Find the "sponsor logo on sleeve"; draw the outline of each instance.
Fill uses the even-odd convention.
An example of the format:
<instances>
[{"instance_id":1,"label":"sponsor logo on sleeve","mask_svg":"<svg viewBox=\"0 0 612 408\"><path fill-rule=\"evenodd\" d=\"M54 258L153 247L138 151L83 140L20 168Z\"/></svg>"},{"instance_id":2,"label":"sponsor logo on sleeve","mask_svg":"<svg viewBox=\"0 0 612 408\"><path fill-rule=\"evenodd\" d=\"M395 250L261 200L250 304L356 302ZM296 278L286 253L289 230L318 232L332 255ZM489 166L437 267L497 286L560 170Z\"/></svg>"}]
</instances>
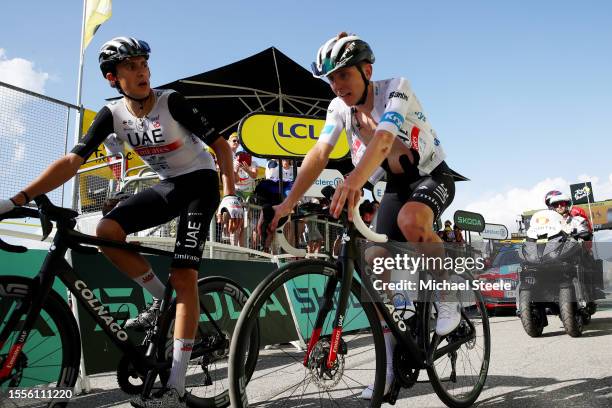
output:
<instances>
[{"instance_id":1,"label":"sponsor logo on sleeve","mask_svg":"<svg viewBox=\"0 0 612 408\"><path fill-rule=\"evenodd\" d=\"M381 122L388 122L392 123L399 129L400 129L404 121L404 117L400 114L397 112L386 112L381 119Z\"/></svg>"},{"instance_id":2,"label":"sponsor logo on sleeve","mask_svg":"<svg viewBox=\"0 0 612 408\"><path fill-rule=\"evenodd\" d=\"M396 98L401 99L405 101L408 101L408 96L402 92L398 91L392 91L389 95L389 99Z\"/></svg>"},{"instance_id":3,"label":"sponsor logo on sleeve","mask_svg":"<svg viewBox=\"0 0 612 408\"><path fill-rule=\"evenodd\" d=\"M335 125L325 125L321 132L321 135L330 134L334 131L335 127Z\"/></svg>"}]
</instances>

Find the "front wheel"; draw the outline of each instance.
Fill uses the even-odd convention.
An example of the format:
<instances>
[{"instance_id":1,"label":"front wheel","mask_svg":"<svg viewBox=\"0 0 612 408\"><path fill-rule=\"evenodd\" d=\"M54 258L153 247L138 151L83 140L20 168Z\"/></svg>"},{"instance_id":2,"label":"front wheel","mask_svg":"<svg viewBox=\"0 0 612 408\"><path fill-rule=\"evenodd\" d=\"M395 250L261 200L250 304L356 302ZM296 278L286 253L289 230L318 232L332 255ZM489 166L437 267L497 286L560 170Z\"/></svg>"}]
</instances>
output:
<instances>
[{"instance_id":1,"label":"front wheel","mask_svg":"<svg viewBox=\"0 0 612 408\"><path fill-rule=\"evenodd\" d=\"M583 316L578 309L577 303L575 299L574 288L570 286L566 287L561 287L559 294L559 301L560 317L566 332L568 334L572 337L580 337L582 334L584 326Z\"/></svg>"},{"instance_id":2,"label":"front wheel","mask_svg":"<svg viewBox=\"0 0 612 408\"><path fill-rule=\"evenodd\" d=\"M31 330L22 350L7 377L0 379L0 394L6 394L8 387L65 387L72 388L76 382L79 371L80 357L80 335L75 321L66 303L55 291L51 290L44 302ZM25 323L26 315L17 316L17 309L32 296L32 279L16 276L0 276L0 333L10 326L6 339L0 339L0 367L3 367ZM67 406L64 401L53 406Z\"/></svg>"},{"instance_id":3,"label":"front wheel","mask_svg":"<svg viewBox=\"0 0 612 408\"><path fill-rule=\"evenodd\" d=\"M438 397L449 407L461 408L471 406L478 398L485 384L488 372L490 357L491 342L489 321L485 303L479 291L457 291L461 309L461 321L455 330L447 335L440 337L435 333L435 329L438 311L438 304L433 297L434 292L429 292L423 305L424 309L423 318L423 332L425 336L425 345L428 355L428 364L427 371L429 379Z\"/></svg>"},{"instance_id":4,"label":"front wheel","mask_svg":"<svg viewBox=\"0 0 612 408\"><path fill-rule=\"evenodd\" d=\"M381 324L373 305L357 281L353 280L347 309L341 323L342 335L336 344L331 343L340 290L338 281L341 276L335 265L324 261L304 260L290 263L270 274L253 292L238 321L230 349L230 398L232 408L243 408L248 406L267 407L295 407L302 406L325 407L366 406L377 407L381 405L385 383L385 347ZM244 368L244 359L250 331L258 321L262 336L262 349L250 382ZM362 393L369 385L373 386L370 400L362 400ZM336 359L328 365L327 360L331 348L338 351Z\"/></svg>"},{"instance_id":5,"label":"front wheel","mask_svg":"<svg viewBox=\"0 0 612 408\"><path fill-rule=\"evenodd\" d=\"M531 337L538 337L542 335L545 324L542 318L543 314L543 310L537 306L533 299L533 295L532 291L528 289L524 289L519 291L519 308L521 312L521 322L526 333Z\"/></svg>"},{"instance_id":6,"label":"front wheel","mask_svg":"<svg viewBox=\"0 0 612 408\"><path fill-rule=\"evenodd\" d=\"M200 317L190 362L186 374L185 386L187 398L186 402L189 407L204 408L221 408L229 406L228 383L228 356L230 342L234 334L235 323L241 311L247 300L248 294L236 283L224 277L215 276L200 279L198 283L199 291ZM164 319L160 325L160 332L164 334L166 340L158 344L158 353L168 359L172 359L173 347L174 317L176 313L176 303L172 302L165 315L170 318ZM259 347L259 333L257 325L245 341L248 346L246 354L245 370L248 376L252 373L257 359L257 354Z\"/></svg>"}]
</instances>

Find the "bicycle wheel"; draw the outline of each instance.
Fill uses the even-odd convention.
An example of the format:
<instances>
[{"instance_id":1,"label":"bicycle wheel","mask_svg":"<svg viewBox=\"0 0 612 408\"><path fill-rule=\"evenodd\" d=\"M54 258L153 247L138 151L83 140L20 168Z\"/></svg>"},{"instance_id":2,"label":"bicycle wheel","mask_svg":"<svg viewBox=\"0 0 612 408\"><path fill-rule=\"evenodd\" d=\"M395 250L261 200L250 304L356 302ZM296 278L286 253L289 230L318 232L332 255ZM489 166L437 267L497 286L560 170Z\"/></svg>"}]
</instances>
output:
<instances>
[{"instance_id":1,"label":"bicycle wheel","mask_svg":"<svg viewBox=\"0 0 612 408\"><path fill-rule=\"evenodd\" d=\"M315 260L303 260L286 265L271 274L256 289L245 306L236 327L230 350L230 396L232 407L241 408L248 405L262 407L293 407L308 406L325 407L380 406L383 396L385 377L385 347L381 325L373 304L361 292L361 285L354 279L343 325L343 334L337 346L338 356L330 370L325 363L328 355L339 293L337 286L330 300L323 298L327 283L340 277L339 272L333 264ZM261 345L267 346L260 350L255 369L249 383L244 366L244 357L249 333L257 322L262 336ZM310 356L306 358L305 344L310 344L318 311L326 302L331 309L323 318L319 339L313 344ZM361 392L370 384L374 385L372 401L361 400Z\"/></svg>"},{"instance_id":2,"label":"bicycle wheel","mask_svg":"<svg viewBox=\"0 0 612 408\"><path fill-rule=\"evenodd\" d=\"M435 334L435 328L437 316L437 305L434 298L435 291L427 293L424 314L430 318L423 318L424 327L423 332L428 334L425 339L429 362L427 370L429 379L437 395L447 406L459 408L471 406L476 400L484 387L488 371L491 345L489 321L484 301L479 291L459 291L458 296L462 306L462 318L458 327L448 335L440 337Z\"/></svg>"},{"instance_id":3,"label":"bicycle wheel","mask_svg":"<svg viewBox=\"0 0 612 408\"><path fill-rule=\"evenodd\" d=\"M8 377L0 382L0 393L5 395L9 387L36 387L40 388L65 387L73 387L77 379L79 369L81 348L79 331L67 305L55 291L51 290L44 302L41 310L18 358ZM32 279L16 276L0 276L0 334L10 322L11 316L28 297L32 289ZM4 365L10 351L19 336L26 318L25 313L12 328L5 343L0 345L0 367ZM11 406L19 406L15 400L11 400ZM65 406L65 402L53 406Z\"/></svg>"},{"instance_id":4,"label":"bicycle wheel","mask_svg":"<svg viewBox=\"0 0 612 408\"><path fill-rule=\"evenodd\" d=\"M187 370L185 383L188 406L200 408L219 408L229 406L227 357L234 327L239 314L247 300L247 293L236 283L229 279L222 277L208 277L199 280L198 284L199 290L200 318L190 362ZM173 301L165 315L171 317L162 321L160 328L166 340L158 345L158 351L168 359L172 360L173 346L174 318L176 311L176 305ZM251 374L257 358L259 335L256 327L248 340L248 355L246 363L247 373Z\"/></svg>"}]
</instances>

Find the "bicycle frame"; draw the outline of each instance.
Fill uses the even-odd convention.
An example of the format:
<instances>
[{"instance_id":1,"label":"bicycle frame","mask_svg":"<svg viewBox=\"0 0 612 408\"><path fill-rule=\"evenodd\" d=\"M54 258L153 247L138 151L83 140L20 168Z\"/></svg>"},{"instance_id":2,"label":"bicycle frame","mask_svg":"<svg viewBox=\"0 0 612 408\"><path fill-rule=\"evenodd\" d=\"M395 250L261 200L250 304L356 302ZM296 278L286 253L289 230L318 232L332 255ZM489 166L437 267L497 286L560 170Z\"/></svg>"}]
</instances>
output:
<instances>
[{"instance_id":1,"label":"bicycle frame","mask_svg":"<svg viewBox=\"0 0 612 408\"><path fill-rule=\"evenodd\" d=\"M44 301L52 289L54 281L57 277L77 299L93 319L120 350L134 358L137 365L150 366L146 358L139 352L127 333L115 320L108 310L89 288L86 283L65 259L65 255L69 247L70 242L84 243L100 246L105 246L129 250L135 252L168 256L172 256L172 252L93 237L70 229L58 228L52 244L39 272L32 280L33 285L30 289L29 295L19 308L15 310L0 336L0 345L4 344L10 334L16 327L23 315L27 313L23 327L17 341L10 351L4 367L0 370L0 381L4 380L10 373L17 358L40 312ZM87 248L86 252L97 253L97 248ZM165 309L162 303L162 311Z\"/></svg>"},{"instance_id":2,"label":"bicycle frame","mask_svg":"<svg viewBox=\"0 0 612 408\"><path fill-rule=\"evenodd\" d=\"M376 309L382 316L398 342L405 347L410 354L415 357L416 368L424 369L432 365L434 361L446 354L458 349L466 340L456 340L441 348L432 355L430 355L423 331L424 323L430 316L425 316L426 310L422 303L417 303L415 316L417 323L423 325L417 334L413 333L411 329L404 321L391 301L382 299L380 295L353 260L361 257L356 244L356 240L360 235L352 223L344 229L341 247L337 262L340 273L340 279L330 278L324 290L323 298L326 302L320 307L304 359L304 366L308 361L313 347L319 340L325 318L333 306L332 298L339 282L340 289L330 342L331 346L326 365L328 369L332 368L337 357L345 314L351 292L354 270L362 279L362 285L370 299L365 300L373 302ZM462 314L470 328L474 330L473 324L462 309ZM434 336L432 343L436 342L437 335Z\"/></svg>"}]
</instances>

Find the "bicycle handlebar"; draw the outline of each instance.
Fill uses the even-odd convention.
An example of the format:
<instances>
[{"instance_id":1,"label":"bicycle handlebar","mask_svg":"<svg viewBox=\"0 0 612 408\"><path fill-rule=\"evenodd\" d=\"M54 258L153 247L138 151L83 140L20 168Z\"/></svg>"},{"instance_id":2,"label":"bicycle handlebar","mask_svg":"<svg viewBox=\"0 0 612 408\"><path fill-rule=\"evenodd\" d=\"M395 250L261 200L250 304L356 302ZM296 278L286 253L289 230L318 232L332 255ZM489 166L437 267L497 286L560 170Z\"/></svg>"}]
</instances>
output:
<instances>
[{"instance_id":1,"label":"bicycle handlebar","mask_svg":"<svg viewBox=\"0 0 612 408\"><path fill-rule=\"evenodd\" d=\"M45 240L51 232L53 227L52 221L63 223L67 221L73 221L78 216L78 212L66 208L58 207L51 203L47 196L43 194L34 198L37 208L27 207L16 207L12 210L4 214L0 215L0 221L7 219L31 217L40 219L43 235L41 240ZM11 252L22 253L27 251L27 247L9 244L0 239L0 250Z\"/></svg>"},{"instance_id":2,"label":"bicycle handlebar","mask_svg":"<svg viewBox=\"0 0 612 408\"><path fill-rule=\"evenodd\" d=\"M388 237L384 234L380 234L373 231L367 226L361 217L359 210L359 203L351 209L352 215L352 223L357 230L363 237L372 242L383 243L388 241ZM288 217L283 217L279 222L277 227L274 232L274 237L284 251L296 257L305 257L307 253L306 250L297 248L291 245L285 237L283 232L284 226L289 219ZM263 209L264 222L262 226L262 239L265 241L267 237L267 226L274 216L274 211L271 206L265 206ZM322 193L330 200L335 191L332 186L328 186L323 189ZM310 214L298 217L303 218L310 215L324 215L329 216L329 214L325 214L321 212L317 212Z\"/></svg>"}]
</instances>

